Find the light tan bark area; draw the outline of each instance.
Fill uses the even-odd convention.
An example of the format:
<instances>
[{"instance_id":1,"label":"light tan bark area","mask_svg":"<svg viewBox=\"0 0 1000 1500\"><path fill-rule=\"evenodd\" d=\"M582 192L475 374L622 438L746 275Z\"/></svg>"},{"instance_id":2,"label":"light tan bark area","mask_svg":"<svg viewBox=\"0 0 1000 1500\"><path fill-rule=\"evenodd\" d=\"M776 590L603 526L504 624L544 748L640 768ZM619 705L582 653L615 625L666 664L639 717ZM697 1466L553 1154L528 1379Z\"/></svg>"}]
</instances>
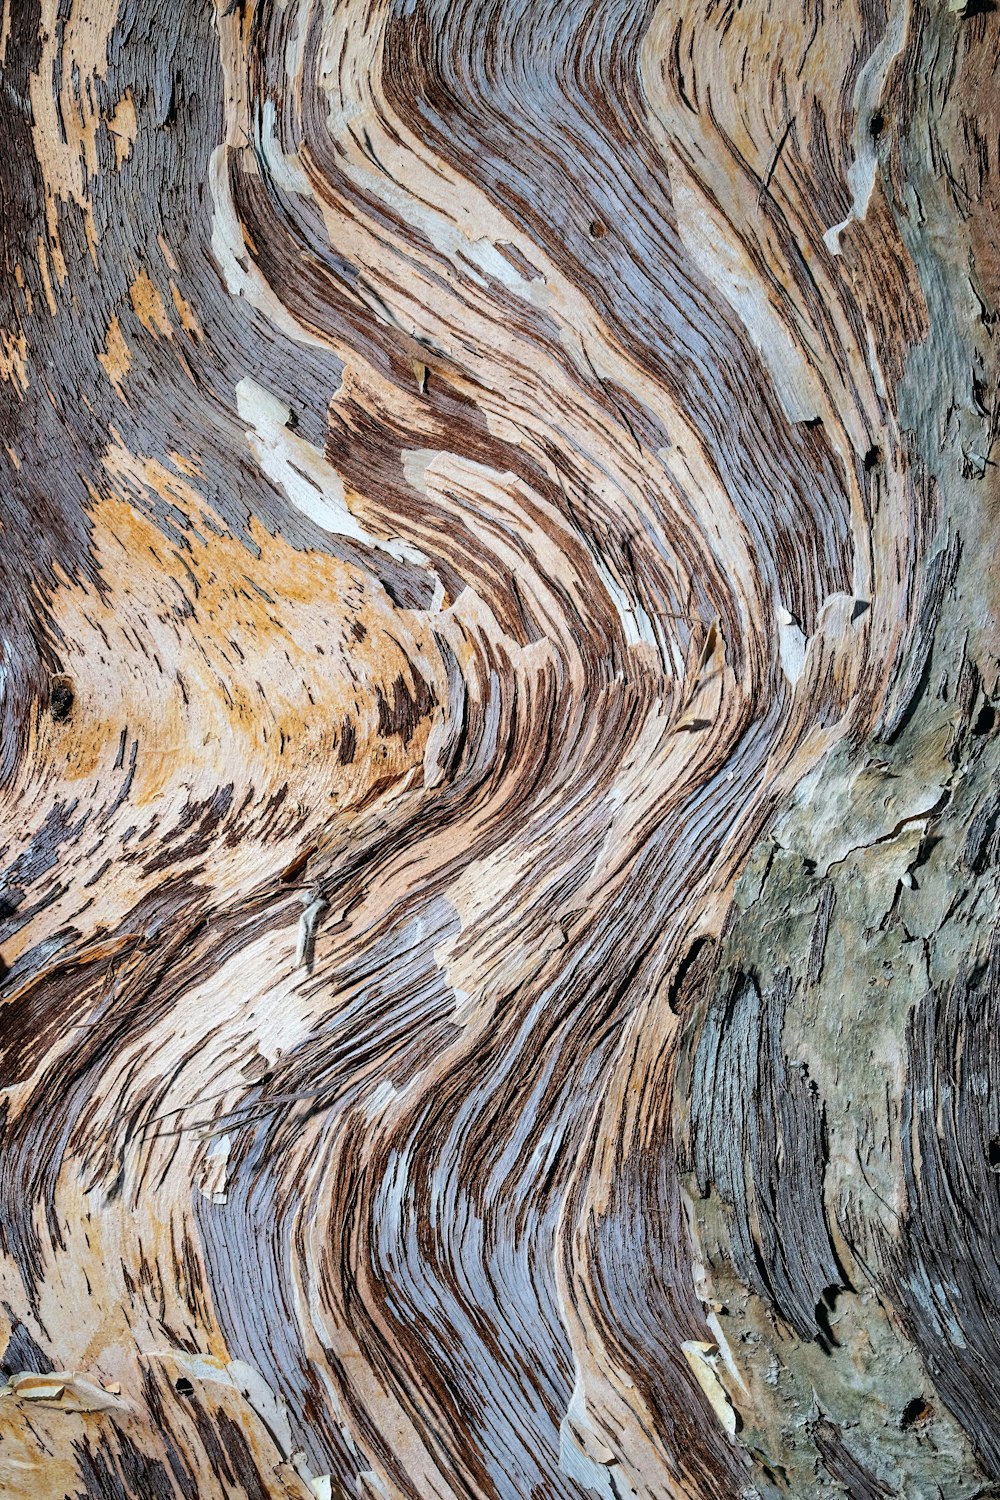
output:
<instances>
[{"instance_id":1,"label":"light tan bark area","mask_svg":"<svg viewBox=\"0 0 1000 1500\"><path fill-rule=\"evenodd\" d=\"M0 772L5 793L0 839L0 1493L37 1500L227 1500L231 1497L880 1497L963 1500L999 1493L1000 1189L996 495L1000 18L991 4L640 0L4 0L0 30L0 466Z\"/></svg>"}]
</instances>

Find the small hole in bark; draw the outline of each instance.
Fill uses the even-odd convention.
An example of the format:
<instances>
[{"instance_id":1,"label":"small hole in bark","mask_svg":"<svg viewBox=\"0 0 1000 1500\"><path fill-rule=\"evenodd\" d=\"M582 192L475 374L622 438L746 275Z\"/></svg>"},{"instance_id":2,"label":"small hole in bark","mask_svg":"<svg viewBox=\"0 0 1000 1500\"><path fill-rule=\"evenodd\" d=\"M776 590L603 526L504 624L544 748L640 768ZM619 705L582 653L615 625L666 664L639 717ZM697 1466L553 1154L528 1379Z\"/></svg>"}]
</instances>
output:
<instances>
[{"instance_id":1,"label":"small hole in bark","mask_svg":"<svg viewBox=\"0 0 1000 1500\"><path fill-rule=\"evenodd\" d=\"M607 231L606 225L600 219L594 219L589 226L589 233L592 238L597 239L601 239L606 235Z\"/></svg>"},{"instance_id":2,"label":"small hole in bark","mask_svg":"<svg viewBox=\"0 0 1000 1500\"><path fill-rule=\"evenodd\" d=\"M708 937L701 936L694 940L679 964L669 985L667 1001L670 1010L676 1015L683 1012L687 982L697 962L708 944L710 948L715 946ZM693 977L697 982L697 973Z\"/></svg>"},{"instance_id":3,"label":"small hole in bark","mask_svg":"<svg viewBox=\"0 0 1000 1500\"><path fill-rule=\"evenodd\" d=\"M873 113L870 119L870 132L873 139L877 139L883 132L885 125L885 119L883 114L880 110Z\"/></svg>"},{"instance_id":4,"label":"small hole in bark","mask_svg":"<svg viewBox=\"0 0 1000 1500\"><path fill-rule=\"evenodd\" d=\"M994 1137L988 1144L987 1153L988 1163L991 1170L995 1172L1000 1172L1000 1137Z\"/></svg>"},{"instance_id":5,"label":"small hole in bark","mask_svg":"<svg viewBox=\"0 0 1000 1500\"><path fill-rule=\"evenodd\" d=\"M823 425L823 419L819 416L815 416L805 420L804 424L806 428L811 430Z\"/></svg>"},{"instance_id":6,"label":"small hole in bark","mask_svg":"<svg viewBox=\"0 0 1000 1500\"><path fill-rule=\"evenodd\" d=\"M994 707L990 704L984 704L979 713L973 726L972 733L977 736L981 736L991 733L995 725L996 719L996 713Z\"/></svg>"},{"instance_id":7,"label":"small hole in bark","mask_svg":"<svg viewBox=\"0 0 1000 1500\"><path fill-rule=\"evenodd\" d=\"M748 1445L749 1451L754 1461L760 1466L768 1480L776 1487L786 1489L788 1488L788 1478L787 1471L778 1463L768 1459L758 1448Z\"/></svg>"},{"instance_id":8,"label":"small hole in bark","mask_svg":"<svg viewBox=\"0 0 1000 1500\"><path fill-rule=\"evenodd\" d=\"M837 1299L841 1289L836 1283L825 1288L820 1299L816 1305L815 1314L817 1325L817 1334L816 1339L824 1353L830 1354L833 1348L840 1347L839 1343L830 1320L830 1315L835 1311Z\"/></svg>"},{"instance_id":9,"label":"small hole in bark","mask_svg":"<svg viewBox=\"0 0 1000 1500\"><path fill-rule=\"evenodd\" d=\"M72 711L75 696L71 678L62 675L52 677L50 690L49 709L53 721L59 723L68 719Z\"/></svg>"},{"instance_id":10,"label":"small hole in bark","mask_svg":"<svg viewBox=\"0 0 1000 1500\"><path fill-rule=\"evenodd\" d=\"M193 1383L186 1377L180 1377L175 1383L175 1389L178 1395L185 1397L193 1395L194 1391Z\"/></svg>"},{"instance_id":11,"label":"small hole in bark","mask_svg":"<svg viewBox=\"0 0 1000 1500\"><path fill-rule=\"evenodd\" d=\"M881 461L882 457L881 451L878 446L872 446L866 453L863 461L865 471L870 473Z\"/></svg>"},{"instance_id":12,"label":"small hole in bark","mask_svg":"<svg viewBox=\"0 0 1000 1500\"><path fill-rule=\"evenodd\" d=\"M985 382L973 373L972 380L972 387L973 399L981 416L988 417L991 410L987 404L988 398L988 390Z\"/></svg>"},{"instance_id":13,"label":"small hole in bark","mask_svg":"<svg viewBox=\"0 0 1000 1500\"><path fill-rule=\"evenodd\" d=\"M996 0L969 0L960 14L963 19L968 19L977 15L994 13L997 9Z\"/></svg>"},{"instance_id":14,"label":"small hole in bark","mask_svg":"<svg viewBox=\"0 0 1000 1500\"><path fill-rule=\"evenodd\" d=\"M931 1407L920 1397L916 1397L907 1403L902 1414L900 1426L904 1430L908 1430L921 1423L925 1422L931 1415Z\"/></svg>"}]
</instances>

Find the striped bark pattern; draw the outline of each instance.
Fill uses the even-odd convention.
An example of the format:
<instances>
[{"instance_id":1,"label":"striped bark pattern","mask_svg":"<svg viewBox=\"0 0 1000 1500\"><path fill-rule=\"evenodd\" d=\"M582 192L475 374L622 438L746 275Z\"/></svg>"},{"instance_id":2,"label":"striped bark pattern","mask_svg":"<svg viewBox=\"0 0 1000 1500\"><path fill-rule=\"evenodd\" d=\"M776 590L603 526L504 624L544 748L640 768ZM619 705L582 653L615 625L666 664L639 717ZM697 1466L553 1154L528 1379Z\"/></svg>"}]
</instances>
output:
<instances>
[{"instance_id":1,"label":"striped bark pattern","mask_svg":"<svg viewBox=\"0 0 1000 1500\"><path fill-rule=\"evenodd\" d=\"M311 0L3 0L0 24L0 546L0 1089L0 1493L33 1500L141 1500L830 1496L970 1499L1000 1492L1000 1013L996 529L1000 15L984 0Z\"/></svg>"}]
</instances>

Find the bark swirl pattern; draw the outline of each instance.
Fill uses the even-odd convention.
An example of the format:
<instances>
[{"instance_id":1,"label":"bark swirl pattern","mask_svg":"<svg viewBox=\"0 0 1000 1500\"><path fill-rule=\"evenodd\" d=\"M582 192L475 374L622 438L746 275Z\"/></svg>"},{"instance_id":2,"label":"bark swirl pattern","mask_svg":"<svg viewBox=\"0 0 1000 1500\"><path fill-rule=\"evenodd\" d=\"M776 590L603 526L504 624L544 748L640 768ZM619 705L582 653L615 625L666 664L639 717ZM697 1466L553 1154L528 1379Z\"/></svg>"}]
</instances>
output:
<instances>
[{"instance_id":1,"label":"bark swirl pattern","mask_svg":"<svg viewBox=\"0 0 1000 1500\"><path fill-rule=\"evenodd\" d=\"M679 0L6 0L2 8L0 368L0 757L5 812L0 837L0 1350L0 1491L31 1497L512 1497L985 1494L1000 1471L990 1400L1000 1192L990 1027L997 1001L993 708L998 652L988 560L993 540L1000 26L988 5L936 11L915 0L690 5ZM907 974L895 986L850 970L865 944ZM956 916L947 870L961 858L971 896ZM955 1189L956 1162L980 1129L976 1172Z\"/></svg>"}]
</instances>

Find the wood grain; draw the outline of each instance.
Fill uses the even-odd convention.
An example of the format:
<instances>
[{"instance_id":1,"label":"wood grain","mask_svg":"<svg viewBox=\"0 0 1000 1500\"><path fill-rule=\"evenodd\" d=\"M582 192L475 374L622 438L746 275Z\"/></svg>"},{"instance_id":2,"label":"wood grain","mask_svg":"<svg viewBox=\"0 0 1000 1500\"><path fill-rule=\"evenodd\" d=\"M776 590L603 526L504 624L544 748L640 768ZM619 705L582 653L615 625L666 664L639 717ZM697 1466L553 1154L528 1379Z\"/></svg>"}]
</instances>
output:
<instances>
[{"instance_id":1,"label":"wood grain","mask_svg":"<svg viewBox=\"0 0 1000 1500\"><path fill-rule=\"evenodd\" d=\"M990 2L646 0L4 0L0 28L0 542L0 979L1 985L0 1492L36 1500L394 1497L984 1497L999 1492L1000 1218L996 492L1000 18Z\"/></svg>"}]
</instances>

